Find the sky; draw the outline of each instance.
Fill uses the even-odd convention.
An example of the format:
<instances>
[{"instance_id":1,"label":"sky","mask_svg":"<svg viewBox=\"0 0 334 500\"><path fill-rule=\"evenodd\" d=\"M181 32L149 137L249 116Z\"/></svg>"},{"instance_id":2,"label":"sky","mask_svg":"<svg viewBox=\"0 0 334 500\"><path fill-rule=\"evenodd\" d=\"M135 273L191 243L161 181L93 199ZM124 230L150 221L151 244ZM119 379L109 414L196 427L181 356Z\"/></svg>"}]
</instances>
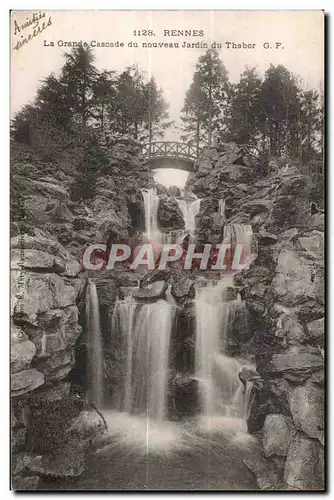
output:
<instances>
[{"instance_id":1,"label":"sky","mask_svg":"<svg viewBox=\"0 0 334 500\"><path fill-rule=\"evenodd\" d=\"M154 76L168 103L170 117L178 127L185 93L191 82L198 58L205 52L205 48L141 48L141 42L193 43L204 42L210 46L214 41L223 45L218 51L232 82L236 82L246 66L256 67L261 76L271 64L283 64L295 74L302 76L305 88L320 88L323 81L324 54L323 15L322 11L95 11L41 11L46 15L38 21L41 30L43 21L47 27L17 50L16 43L33 33L33 25L22 27L33 16L33 11L12 11L11 28L11 116L33 99L42 80L52 72L58 74L64 61L63 55L70 47L58 46L67 42L123 42L125 47L99 47L94 49L96 58L95 64L100 69L122 71L127 65L138 64L148 77ZM170 169L159 173L159 182L184 184L185 172L177 174ZM205 36L169 36L164 30L202 30ZM255 44L255 48L228 49L225 42ZM179 133L177 129L167 131L165 140L178 140ZM153 30L154 36L144 36L141 30ZM138 48L127 46L130 42L139 44ZM274 48L277 42L281 44L278 49ZM266 42L271 48L263 48Z\"/></svg>"}]
</instances>

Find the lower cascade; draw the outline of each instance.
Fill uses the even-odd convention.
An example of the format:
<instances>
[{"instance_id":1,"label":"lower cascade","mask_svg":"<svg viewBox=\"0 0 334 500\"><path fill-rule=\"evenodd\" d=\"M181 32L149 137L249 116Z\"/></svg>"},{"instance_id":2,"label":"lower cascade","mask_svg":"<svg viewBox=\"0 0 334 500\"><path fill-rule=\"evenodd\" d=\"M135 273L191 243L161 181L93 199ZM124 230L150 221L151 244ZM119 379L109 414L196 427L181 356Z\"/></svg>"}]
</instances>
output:
<instances>
[{"instance_id":1,"label":"lower cascade","mask_svg":"<svg viewBox=\"0 0 334 500\"><path fill-rule=\"evenodd\" d=\"M146 416L151 419L162 421L166 415L167 388L168 378L168 365L170 338L175 307L164 300L159 300L155 303L137 304L131 296L116 303L113 319L113 331L119 330L123 346L122 350L125 354L125 373L120 385L119 398L117 405L119 410L127 412Z\"/></svg>"},{"instance_id":2,"label":"lower cascade","mask_svg":"<svg viewBox=\"0 0 334 500\"><path fill-rule=\"evenodd\" d=\"M203 415L210 426L210 419L222 416L243 418L247 416L247 410L249 406L250 392L245 389L240 381L238 375L244 363L240 360L226 355L229 330L229 325L237 311L243 312L244 304L238 299L228 301L228 295L232 285L232 278L227 278L198 290L195 302L196 312L196 375L198 379L202 410Z\"/></svg>"},{"instance_id":3,"label":"lower cascade","mask_svg":"<svg viewBox=\"0 0 334 500\"><path fill-rule=\"evenodd\" d=\"M176 199L183 216L185 224L185 231L189 231L192 235L195 231L196 227L196 215L199 213L201 204L201 199L197 199L189 203L182 199Z\"/></svg>"}]
</instances>

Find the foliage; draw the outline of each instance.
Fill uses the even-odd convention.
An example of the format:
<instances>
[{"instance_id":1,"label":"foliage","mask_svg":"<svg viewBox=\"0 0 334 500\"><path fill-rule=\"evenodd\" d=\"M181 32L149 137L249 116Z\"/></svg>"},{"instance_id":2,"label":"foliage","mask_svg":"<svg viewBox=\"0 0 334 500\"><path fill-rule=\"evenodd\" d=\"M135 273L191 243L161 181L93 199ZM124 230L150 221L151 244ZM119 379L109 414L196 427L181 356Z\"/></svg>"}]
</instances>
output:
<instances>
[{"instance_id":1,"label":"foliage","mask_svg":"<svg viewBox=\"0 0 334 500\"><path fill-rule=\"evenodd\" d=\"M193 78L193 80L186 94L181 117L185 134L184 138L195 141L198 146L204 142L211 144L213 138L217 138L219 134L225 129L227 122L227 118L229 111L230 86L226 69L220 59L216 50L208 50L205 54L199 58Z\"/></svg>"},{"instance_id":2,"label":"foliage","mask_svg":"<svg viewBox=\"0 0 334 500\"><path fill-rule=\"evenodd\" d=\"M304 89L303 82L282 65L270 65L262 80L254 68L246 68L235 85L228 81L227 73L216 51L209 50L198 60L192 82L186 94L181 118L183 122L184 138L192 140L200 147L219 141L256 146L259 163L263 164L261 168L263 175L266 169L262 161L264 157L266 165L271 158L291 159L296 165L304 164L303 170L308 172L310 176L322 174L324 132L323 128L324 114L323 95L314 90Z\"/></svg>"},{"instance_id":3,"label":"foliage","mask_svg":"<svg viewBox=\"0 0 334 500\"><path fill-rule=\"evenodd\" d=\"M16 114L11 124L11 135L13 140L30 146L43 158L51 161L66 158L75 158L77 169L76 181L71 194L75 199L93 196L98 173L107 162L103 149L98 146L100 138L110 133L114 135L128 135L145 140L161 135L168 125L168 106L154 79L146 81L143 74L137 66L129 67L119 74L113 71L99 71L94 64L94 56L90 48L79 47L64 55L65 61L58 78L52 74L43 81L37 92L34 102L26 106Z\"/></svg>"}]
</instances>

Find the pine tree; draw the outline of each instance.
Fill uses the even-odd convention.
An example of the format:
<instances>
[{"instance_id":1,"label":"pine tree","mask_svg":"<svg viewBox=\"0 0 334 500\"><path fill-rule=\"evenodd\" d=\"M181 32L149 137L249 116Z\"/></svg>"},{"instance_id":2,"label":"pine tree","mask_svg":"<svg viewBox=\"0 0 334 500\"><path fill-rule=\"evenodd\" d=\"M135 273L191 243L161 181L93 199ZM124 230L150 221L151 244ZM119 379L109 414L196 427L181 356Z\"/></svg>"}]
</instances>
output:
<instances>
[{"instance_id":1,"label":"pine tree","mask_svg":"<svg viewBox=\"0 0 334 500\"><path fill-rule=\"evenodd\" d=\"M220 60L217 51L209 49L204 55L200 57L196 66L196 70L193 76L193 80L186 94L184 105L181 118L183 122L183 129L185 133L185 137L196 142L197 148L201 144L206 142L210 145L212 141L224 132L227 128L227 118L229 110L230 86L227 72L223 64Z\"/></svg>"},{"instance_id":2,"label":"pine tree","mask_svg":"<svg viewBox=\"0 0 334 500\"><path fill-rule=\"evenodd\" d=\"M116 83L114 73L115 72L104 70L98 77L94 87L93 106L93 116L97 121L99 129L103 133L106 129L110 129L110 117L114 115L115 109L116 87L115 89Z\"/></svg>"},{"instance_id":3,"label":"pine tree","mask_svg":"<svg viewBox=\"0 0 334 500\"><path fill-rule=\"evenodd\" d=\"M145 139L148 134L148 140L150 144L155 137L162 136L165 130L170 126L172 122L168 121L168 105L163 97L163 90L156 88L158 87L153 76L146 84L144 88L144 104L146 108L146 112L144 116L144 130L143 128L141 139Z\"/></svg>"},{"instance_id":4,"label":"pine tree","mask_svg":"<svg viewBox=\"0 0 334 500\"><path fill-rule=\"evenodd\" d=\"M60 81L66 90L67 97L67 101L72 111L74 117L78 116L82 125L85 126L93 114L95 90L98 80L99 74L97 68L93 65L94 57L90 48L79 47L74 49L69 53L64 54L66 61L62 69Z\"/></svg>"},{"instance_id":5,"label":"pine tree","mask_svg":"<svg viewBox=\"0 0 334 500\"><path fill-rule=\"evenodd\" d=\"M259 135L259 121L260 111L259 98L261 90L261 79L256 73L256 68L246 68L244 72L241 74L239 83L233 86L233 94L231 105L231 112L230 137L233 142L244 144L255 144Z\"/></svg>"},{"instance_id":6,"label":"pine tree","mask_svg":"<svg viewBox=\"0 0 334 500\"><path fill-rule=\"evenodd\" d=\"M265 74L265 78L262 84L259 99L259 104L261 109L260 122L260 127L263 138L264 148L268 147L271 155L276 156L288 153L291 143L292 134L296 134L297 130L296 126L299 103L298 99L299 91L295 78L283 65L276 66L271 65Z\"/></svg>"}]
</instances>

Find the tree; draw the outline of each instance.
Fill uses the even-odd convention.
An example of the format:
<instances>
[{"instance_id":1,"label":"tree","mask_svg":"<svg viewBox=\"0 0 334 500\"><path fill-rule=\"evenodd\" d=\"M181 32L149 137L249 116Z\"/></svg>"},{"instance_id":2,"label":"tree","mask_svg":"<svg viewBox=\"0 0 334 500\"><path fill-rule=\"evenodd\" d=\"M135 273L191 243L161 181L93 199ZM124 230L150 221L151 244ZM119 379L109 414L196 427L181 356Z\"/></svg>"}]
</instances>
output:
<instances>
[{"instance_id":1,"label":"tree","mask_svg":"<svg viewBox=\"0 0 334 500\"><path fill-rule=\"evenodd\" d=\"M64 54L66 61L62 69L60 80L61 85L63 85L67 96L67 101L72 111L74 117L78 116L83 126L85 126L89 118L93 117L95 90L99 77L98 69L93 65L94 57L90 48L79 47L73 48L71 52Z\"/></svg>"},{"instance_id":2,"label":"tree","mask_svg":"<svg viewBox=\"0 0 334 500\"><path fill-rule=\"evenodd\" d=\"M94 88L94 92L93 101L94 107L93 116L97 121L99 125L100 130L103 134L107 125L109 129L110 121L109 117L113 116L115 109L115 105L114 105L116 94L116 87L115 89L116 82L114 78L113 79L114 72L105 70L98 76Z\"/></svg>"},{"instance_id":3,"label":"tree","mask_svg":"<svg viewBox=\"0 0 334 500\"><path fill-rule=\"evenodd\" d=\"M231 117L230 128L230 136L231 140L237 143L241 143L254 144L257 140L259 136L259 123L260 111L259 98L261 90L261 79L256 73L256 69L247 67L240 77L239 83L233 86L232 91L231 108L230 113Z\"/></svg>"},{"instance_id":4,"label":"tree","mask_svg":"<svg viewBox=\"0 0 334 500\"><path fill-rule=\"evenodd\" d=\"M262 84L259 99L259 104L261 109L260 120L260 128L263 135L263 145L266 149L268 142L271 155L276 156L288 153L291 142L292 135L297 133L296 123L298 120L299 90L294 77L283 65L276 66L270 65L269 69L265 73L265 78Z\"/></svg>"},{"instance_id":5,"label":"tree","mask_svg":"<svg viewBox=\"0 0 334 500\"><path fill-rule=\"evenodd\" d=\"M155 136L162 136L164 131L173 123L168 121L168 105L163 97L163 90L156 88L158 87L153 76L146 84L144 88L144 98L146 110L144 117L144 127L143 134L145 137L145 130L148 131L148 139L150 143Z\"/></svg>"},{"instance_id":6,"label":"tree","mask_svg":"<svg viewBox=\"0 0 334 500\"><path fill-rule=\"evenodd\" d=\"M203 142L212 143L212 139L217 137L227 130L227 119L229 110L230 86L227 72L223 64L220 60L216 50L210 49L204 55L199 58L191 85L187 91L181 117L186 138L196 141L197 147Z\"/></svg>"}]
</instances>

